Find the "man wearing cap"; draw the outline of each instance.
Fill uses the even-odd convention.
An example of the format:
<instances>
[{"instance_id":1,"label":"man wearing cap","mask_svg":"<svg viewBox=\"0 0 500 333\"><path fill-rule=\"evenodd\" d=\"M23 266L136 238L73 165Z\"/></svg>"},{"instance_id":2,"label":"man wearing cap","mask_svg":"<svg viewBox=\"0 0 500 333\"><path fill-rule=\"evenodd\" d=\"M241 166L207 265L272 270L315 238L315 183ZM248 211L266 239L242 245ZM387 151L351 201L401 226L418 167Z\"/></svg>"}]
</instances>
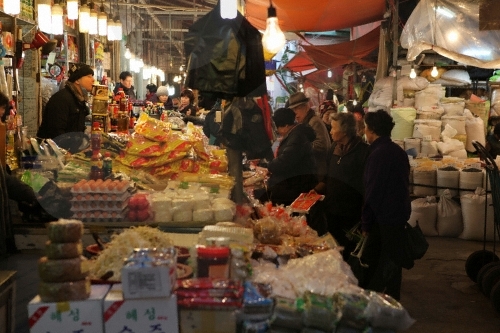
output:
<instances>
[{"instance_id":1,"label":"man wearing cap","mask_svg":"<svg viewBox=\"0 0 500 333\"><path fill-rule=\"evenodd\" d=\"M94 81L94 72L91 67L82 63L70 65L68 72L69 77L64 88L53 95L49 100L42 114L42 122L38 131L37 136L41 138L55 138L67 133L78 132L83 133L85 130L85 117L90 114L87 100L88 94L92 89Z\"/></svg>"},{"instance_id":2,"label":"man wearing cap","mask_svg":"<svg viewBox=\"0 0 500 333\"><path fill-rule=\"evenodd\" d=\"M315 133L315 139L313 142L313 149L318 172L318 179L323 180L326 173L326 160L327 152L331 145L331 139L324 123L309 106L309 100L303 92L298 92L291 95L289 99L289 108L295 112L297 123L307 124L312 127Z\"/></svg>"}]
</instances>

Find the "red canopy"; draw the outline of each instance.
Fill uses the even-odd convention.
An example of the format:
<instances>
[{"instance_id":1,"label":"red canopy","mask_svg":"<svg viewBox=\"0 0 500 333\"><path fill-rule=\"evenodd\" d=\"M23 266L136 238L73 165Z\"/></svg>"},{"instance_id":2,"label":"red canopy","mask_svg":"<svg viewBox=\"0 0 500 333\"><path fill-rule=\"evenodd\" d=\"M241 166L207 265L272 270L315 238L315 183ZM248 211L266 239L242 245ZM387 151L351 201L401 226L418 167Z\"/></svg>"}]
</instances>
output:
<instances>
[{"instance_id":1,"label":"red canopy","mask_svg":"<svg viewBox=\"0 0 500 333\"><path fill-rule=\"evenodd\" d=\"M283 68L288 69L294 72L300 72L316 68L314 64L307 54L305 54L307 53L302 51L298 53L288 62L286 64Z\"/></svg>"},{"instance_id":2,"label":"red canopy","mask_svg":"<svg viewBox=\"0 0 500 333\"><path fill-rule=\"evenodd\" d=\"M280 26L283 31L310 32L328 31L348 28L382 20L386 9L386 0L334 0L272 0L272 4L276 9ZM267 15L267 9L270 4L270 0L245 0L245 15L252 25L261 30L265 30Z\"/></svg>"},{"instance_id":3,"label":"red canopy","mask_svg":"<svg viewBox=\"0 0 500 333\"><path fill-rule=\"evenodd\" d=\"M309 45L302 45L307 55L318 69L324 69L333 68L354 62L368 68L375 68L378 64L368 61L362 59L378 48L379 44L380 28L377 28L355 40L337 44L317 46Z\"/></svg>"}]
</instances>

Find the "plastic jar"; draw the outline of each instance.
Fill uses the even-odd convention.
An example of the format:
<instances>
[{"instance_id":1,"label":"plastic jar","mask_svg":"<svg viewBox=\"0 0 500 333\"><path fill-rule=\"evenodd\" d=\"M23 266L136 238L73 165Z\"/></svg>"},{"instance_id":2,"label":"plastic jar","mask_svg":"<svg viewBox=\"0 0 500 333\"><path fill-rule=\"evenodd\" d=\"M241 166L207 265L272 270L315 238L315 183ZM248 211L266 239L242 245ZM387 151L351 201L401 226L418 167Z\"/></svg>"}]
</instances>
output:
<instances>
[{"instance_id":1,"label":"plastic jar","mask_svg":"<svg viewBox=\"0 0 500 333\"><path fill-rule=\"evenodd\" d=\"M230 249L227 247L220 247L216 246L210 247L199 246L197 249L197 277L221 278L225 279L229 278L229 263Z\"/></svg>"}]
</instances>

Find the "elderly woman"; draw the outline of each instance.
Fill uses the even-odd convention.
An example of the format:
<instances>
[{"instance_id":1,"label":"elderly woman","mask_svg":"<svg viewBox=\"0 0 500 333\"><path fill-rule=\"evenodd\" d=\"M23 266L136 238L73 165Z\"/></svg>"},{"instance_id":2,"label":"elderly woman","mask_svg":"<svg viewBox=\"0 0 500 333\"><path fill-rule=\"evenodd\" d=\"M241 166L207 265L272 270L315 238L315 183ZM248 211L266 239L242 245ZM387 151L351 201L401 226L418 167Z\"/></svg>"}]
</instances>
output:
<instances>
[{"instance_id":1,"label":"elderly woman","mask_svg":"<svg viewBox=\"0 0 500 333\"><path fill-rule=\"evenodd\" d=\"M325 211L327 218L329 231L344 249L343 254L346 260L354 246L346 236L346 231L350 230L360 221L363 204L363 174L369 146L357 134L356 121L352 113L332 113L330 117L331 121L331 136L333 143L327 155L327 176L323 183L315 187L325 194Z\"/></svg>"},{"instance_id":2,"label":"elderly woman","mask_svg":"<svg viewBox=\"0 0 500 333\"><path fill-rule=\"evenodd\" d=\"M280 204L289 205L302 193L306 193L312 190L317 183L316 168L312 144L315 138L315 134L313 129L307 125L295 123L295 113L291 109L285 108L280 108L275 111L273 117L279 136L280 134L281 140L274 159L268 165L268 169L270 176L268 183L270 190L270 198L273 204Z\"/></svg>"}]
</instances>

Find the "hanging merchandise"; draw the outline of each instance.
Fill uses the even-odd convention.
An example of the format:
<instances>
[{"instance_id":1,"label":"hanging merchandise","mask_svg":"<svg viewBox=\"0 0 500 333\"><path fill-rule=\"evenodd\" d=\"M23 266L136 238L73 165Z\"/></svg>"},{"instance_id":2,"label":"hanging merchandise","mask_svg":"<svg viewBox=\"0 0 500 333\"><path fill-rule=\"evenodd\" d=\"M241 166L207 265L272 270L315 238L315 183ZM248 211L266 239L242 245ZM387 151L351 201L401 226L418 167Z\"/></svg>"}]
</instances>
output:
<instances>
[{"instance_id":1,"label":"hanging merchandise","mask_svg":"<svg viewBox=\"0 0 500 333\"><path fill-rule=\"evenodd\" d=\"M217 4L214 9L198 20L190 27L185 39L185 52L189 57L187 68L186 86L197 90L201 93L207 94L226 99L237 96L256 97L261 96L267 93L263 50L260 32L255 28L238 12L235 19L222 19L220 15L220 3Z\"/></svg>"}]
</instances>

